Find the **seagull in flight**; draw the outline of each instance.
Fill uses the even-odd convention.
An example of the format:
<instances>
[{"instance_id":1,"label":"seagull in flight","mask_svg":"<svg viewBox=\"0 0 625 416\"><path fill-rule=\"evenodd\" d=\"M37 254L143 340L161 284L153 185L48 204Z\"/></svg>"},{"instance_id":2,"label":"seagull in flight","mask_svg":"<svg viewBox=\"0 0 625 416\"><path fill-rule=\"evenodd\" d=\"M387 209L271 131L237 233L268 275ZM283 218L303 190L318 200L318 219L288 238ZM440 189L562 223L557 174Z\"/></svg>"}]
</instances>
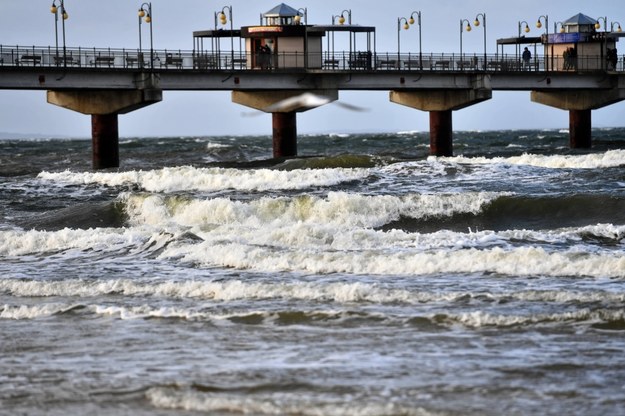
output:
<instances>
[{"instance_id":1,"label":"seagull in flight","mask_svg":"<svg viewBox=\"0 0 625 416\"><path fill-rule=\"evenodd\" d=\"M329 97L308 92L306 92L299 95L287 98L279 101L263 109L263 111L271 113L276 112L283 112L302 111L318 107L332 102L346 109L353 111L366 111L365 108L336 101Z\"/></svg>"},{"instance_id":2,"label":"seagull in flight","mask_svg":"<svg viewBox=\"0 0 625 416\"><path fill-rule=\"evenodd\" d=\"M304 111L318 107L327 104L332 103L352 111L367 111L366 108L361 107L336 101L332 98L322 95L315 94L308 92L307 92L281 100L262 109L262 112L244 113L241 114L251 116L266 113L285 112Z\"/></svg>"}]
</instances>

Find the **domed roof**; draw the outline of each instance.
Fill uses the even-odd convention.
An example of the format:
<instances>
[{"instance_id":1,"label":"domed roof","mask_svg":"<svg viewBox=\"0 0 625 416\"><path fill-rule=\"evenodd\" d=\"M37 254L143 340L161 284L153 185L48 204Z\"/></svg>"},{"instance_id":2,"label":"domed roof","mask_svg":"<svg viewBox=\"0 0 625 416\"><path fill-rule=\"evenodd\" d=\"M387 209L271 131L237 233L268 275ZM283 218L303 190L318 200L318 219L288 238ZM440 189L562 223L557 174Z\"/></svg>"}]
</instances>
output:
<instances>
[{"instance_id":1,"label":"domed roof","mask_svg":"<svg viewBox=\"0 0 625 416\"><path fill-rule=\"evenodd\" d=\"M283 3L281 3L265 13L262 16L271 18L275 17L294 17L302 14L299 11Z\"/></svg>"},{"instance_id":2,"label":"domed roof","mask_svg":"<svg viewBox=\"0 0 625 416\"><path fill-rule=\"evenodd\" d=\"M588 16L581 13L576 14L578 15L573 16L565 21L564 20L563 25L595 25L598 21Z\"/></svg>"}]
</instances>

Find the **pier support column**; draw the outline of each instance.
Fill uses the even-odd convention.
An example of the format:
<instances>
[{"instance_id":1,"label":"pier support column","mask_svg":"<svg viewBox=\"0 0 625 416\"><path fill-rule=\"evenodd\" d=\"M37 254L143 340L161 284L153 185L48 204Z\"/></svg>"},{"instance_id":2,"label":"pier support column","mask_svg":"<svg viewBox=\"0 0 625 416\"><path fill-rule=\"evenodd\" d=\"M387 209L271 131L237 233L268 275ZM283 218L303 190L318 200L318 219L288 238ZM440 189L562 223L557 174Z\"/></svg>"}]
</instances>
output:
<instances>
[{"instance_id":1,"label":"pier support column","mask_svg":"<svg viewBox=\"0 0 625 416\"><path fill-rule=\"evenodd\" d=\"M591 118L591 110L569 110L569 140L570 148L591 148L592 142L591 125L592 127Z\"/></svg>"},{"instance_id":2,"label":"pier support column","mask_svg":"<svg viewBox=\"0 0 625 416\"><path fill-rule=\"evenodd\" d=\"M297 156L297 139L296 114L318 107L319 103L308 100L305 93L309 93L322 96L330 101L338 100L338 90L330 89L318 89L314 90L262 90L254 91L232 90L232 102L240 104L261 111L272 114L273 140L273 158Z\"/></svg>"},{"instance_id":3,"label":"pier support column","mask_svg":"<svg viewBox=\"0 0 625 416\"><path fill-rule=\"evenodd\" d=\"M590 148L592 145L592 135L591 110L598 109L625 99L625 89L616 87L616 88L600 90L588 90L584 89L574 90L531 91L531 101L560 109L569 111L569 142L570 148Z\"/></svg>"},{"instance_id":4,"label":"pier support column","mask_svg":"<svg viewBox=\"0 0 625 416\"><path fill-rule=\"evenodd\" d=\"M119 145L118 122L118 115L114 113L112 114L92 115L92 160L94 169L102 169L119 167Z\"/></svg>"},{"instance_id":5,"label":"pier support column","mask_svg":"<svg viewBox=\"0 0 625 416\"><path fill-rule=\"evenodd\" d=\"M423 111L429 111L430 121L430 154L436 156L453 156L453 146L452 111L464 108L492 98L492 91L489 75L468 75L463 77L459 76L455 80L455 84L447 89L412 89L392 90L389 97L390 101Z\"/></svg>"},{"instance_id":6,"label":"pier support column","mask_svg":"<svg viewBox=\"0 0 625 416\"><path fill-rule=\"evenodd\" d=\"M430 155L437 156L453 156L452 127L452 110L445 110L441 111L429 111L430 121Z\"/></svg>"},{"instance_id":7,"label":"pier support column","mask_svg":"<svg viewBox=\"0 0 625 416\"><path fill-rule=\"evenodd\" d=\"M282 113L278 112L272 114L273 140L273 157L276 158L297 156L297 139L296 116L296 112L290 112Z\"/></svg>"},{"instance_id":8,"label":"pier support column","mask_svg":"<svg viewBox=\"0 0 625 416\"><path fill-rule=\"evenodd\" d=\"M131 90L53 90L47 91L47 102L52 104L91 116L92 124L92 160L94 169L105 169L119 166L119 147L118 114L124 114L147 106L162 100L162 90L158 89L155 81L148 76L137 80L137 85L141 89Z\"/></svg>"}]
</instances>

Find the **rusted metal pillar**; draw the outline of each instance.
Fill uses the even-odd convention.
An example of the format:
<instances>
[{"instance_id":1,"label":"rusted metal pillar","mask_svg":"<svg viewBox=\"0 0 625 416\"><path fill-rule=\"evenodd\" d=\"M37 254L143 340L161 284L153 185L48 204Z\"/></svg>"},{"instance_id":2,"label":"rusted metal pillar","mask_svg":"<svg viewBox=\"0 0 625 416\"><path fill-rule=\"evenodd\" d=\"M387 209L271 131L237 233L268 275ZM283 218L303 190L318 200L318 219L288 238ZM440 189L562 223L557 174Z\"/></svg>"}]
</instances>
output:
<instances>
[{"instance_id":1,"label":"rusted metal pillar","mask_svg":"<svg viewBox=\"0 0 625 416\"><path fill-rule=\"evenodd\" d=\"M104 169L108 168L119 167L119 144L118 121L118 116L116 112L111 114L92 114L92 163L94 169Z\"/></svg>"},{"instance_id":2,"label":"rusted metal pillar","mask_svg":"<svg viewBox=\"0 0 625 416\"><path fill-rule=\"evenodd\" d=\"M592 143L591 130L592 126L591 119L591 109L586 110L569 110L569 128L570 148L591 148Z\"/></svg>"},{"instance_id":3,"label":"rusted metal pillar","mask_svg":"<svg viewBox=\"0 0 625 416\"><path fill-rule=\"evenodd\" d=\"M442 111L430 111L430 155L437 156L453 156L452 129L452 110L444 110Z\"/></svg>"},{"instance_id":4,"label":"rusted metal pillar","mask_svg":"<svg viewBox=\"0 0 625 416\"><path fill-rule=\"evenodd\" d=\"M276 112L272 114L273 138L273 154L274 158L296 156L297 154L297 139L296 116L296 112Z\"/></svg>"}]
</instances>

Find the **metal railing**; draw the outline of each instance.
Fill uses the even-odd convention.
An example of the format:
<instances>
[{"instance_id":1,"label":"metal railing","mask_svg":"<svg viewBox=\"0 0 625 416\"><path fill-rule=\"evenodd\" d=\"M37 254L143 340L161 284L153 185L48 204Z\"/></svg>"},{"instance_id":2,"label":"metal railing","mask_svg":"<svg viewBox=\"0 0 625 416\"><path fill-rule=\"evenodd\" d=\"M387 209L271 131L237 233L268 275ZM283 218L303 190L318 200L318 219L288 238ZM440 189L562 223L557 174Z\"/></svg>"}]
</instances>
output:
<instances>
[{"instance_id":1,"label":"metal railing","mask_svg":"<svg viewBox=\"0 0 625 416\"><path fill-rule=\"evenodd\" d=\"M359 51L323 52L306 56L302 53L280 53L270 54L224 51L211 52L205 51L116 49L112 48L69 48L9 46L0 45L0 66L23 67L57 67L102 69L197 70L201 71L220 70L284 70L303 69L329 71L456 71L483 72L562 71L588 72L601 71L625 71L625 55L619 58L615 65L604 57L592 56L569 58L562 56L535 57L525 63L518 54L485 55L479 53L471 54L441 53L373 53L369 51Z\"/></svg>"}]
</instances>

